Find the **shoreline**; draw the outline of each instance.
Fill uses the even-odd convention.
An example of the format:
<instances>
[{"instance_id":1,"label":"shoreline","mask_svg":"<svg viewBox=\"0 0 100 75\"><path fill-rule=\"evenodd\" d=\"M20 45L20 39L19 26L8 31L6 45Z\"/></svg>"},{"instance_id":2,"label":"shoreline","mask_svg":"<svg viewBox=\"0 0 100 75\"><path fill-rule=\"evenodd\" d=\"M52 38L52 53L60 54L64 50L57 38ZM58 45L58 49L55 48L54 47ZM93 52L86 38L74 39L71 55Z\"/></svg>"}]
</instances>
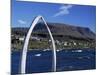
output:
<instances>
[{"instance_id":1,"label":"shoreline","mask_svg":"<svg viewBox=\"0 0 100 75\"><path fill-rule=\"evenodd\" d=\"M96 48L75 48L77 49L73 48L71 49L57 49L56 52L57 50L61 51L65 51L76 50L91 50L96 51ZM27 51L45 51L43 50L47 51L51 51L51 49L30 49ZM21 49L17 50L12 50L11 48L11 52L22 52L22 50Z\"/></svg>"}]
</instances>

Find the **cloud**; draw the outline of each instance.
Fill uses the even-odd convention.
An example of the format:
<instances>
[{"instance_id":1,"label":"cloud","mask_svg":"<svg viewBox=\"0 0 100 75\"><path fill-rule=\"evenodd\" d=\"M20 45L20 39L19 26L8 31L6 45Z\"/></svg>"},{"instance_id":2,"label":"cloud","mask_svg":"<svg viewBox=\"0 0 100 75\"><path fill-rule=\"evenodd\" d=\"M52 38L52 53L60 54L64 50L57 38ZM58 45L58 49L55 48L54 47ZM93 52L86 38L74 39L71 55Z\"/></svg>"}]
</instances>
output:
<instances>
[{"instance_id":1,"label":"cloud","mask_svg":"<svg viewBox=\"0 0 100 75\"><path fill-rule=\"evenodd\" d=\"M55 14L54 14L53 18L54 17L65 15L69 14L69 9L73 7L73 5L64 5L59 8L59 12Z\"/></svg>"},{"instance_id":2,"label":"cloud","mask_svg":"<svg viewBox=\"0 0 100 75\"><path fill-rule=\"evenodd\" d=\"M22 24L26 24L26 21L22 20L18 20L19 23Z\"/></svg>"}]
</instances>

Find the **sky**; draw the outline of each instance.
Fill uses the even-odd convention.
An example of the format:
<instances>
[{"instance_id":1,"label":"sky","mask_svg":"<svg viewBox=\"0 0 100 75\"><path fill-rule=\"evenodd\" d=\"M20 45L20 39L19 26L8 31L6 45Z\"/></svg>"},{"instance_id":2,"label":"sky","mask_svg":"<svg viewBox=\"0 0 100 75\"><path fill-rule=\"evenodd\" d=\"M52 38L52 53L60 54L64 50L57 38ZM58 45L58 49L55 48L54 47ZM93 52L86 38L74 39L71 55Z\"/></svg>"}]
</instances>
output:
<instances>
[{"instance_id":1,"label":"sky","mask_svg":"<svg viewBox=\"0 0 100 75\"><path fill-rule=\"evenodd\" d=\"M20 1L12 0L11 11L11 26L14 27L29 27L32 21L36 16L41 15L42 15L47 22L57 23L61 23L73 25L77 26L86 27L90 28L90 30L93 30L91 31L96 32L96 8L95 6L83 5L79 5L67 4L47 3L32 2Z\"/></svg>"}]
</instances>

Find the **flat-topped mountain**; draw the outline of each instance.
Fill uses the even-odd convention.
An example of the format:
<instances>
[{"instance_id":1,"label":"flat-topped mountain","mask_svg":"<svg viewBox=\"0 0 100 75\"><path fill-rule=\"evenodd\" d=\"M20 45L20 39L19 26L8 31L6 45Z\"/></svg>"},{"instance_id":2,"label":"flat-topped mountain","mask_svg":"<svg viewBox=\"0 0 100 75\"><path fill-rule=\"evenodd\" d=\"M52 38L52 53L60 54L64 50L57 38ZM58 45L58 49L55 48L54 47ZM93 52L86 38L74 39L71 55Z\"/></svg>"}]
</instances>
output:
<instances>
[{"instance_id":1,"label":"flat-topped mountain","mask_svg":"<svg viewBox=\"0 0 100 75\"><path fill-rule=\"evenodd\" d=\"M57 35L60 36L58 35L62 36L66 36L76 38L89 39L95 39L95 35L96 37L95 33L93 33L90 29L86 27L82 27L65 24L57 23L47 23L53 35ZM47 30L44 24L42 23L38 23L34 29L34 31L32 32L44 34L47 33ZM14 27L16 28L12 28L12 35L13 33L16 34L22 34L20 35L26 34L29 28L21 27Z\"/></svg>"}]
</instances>

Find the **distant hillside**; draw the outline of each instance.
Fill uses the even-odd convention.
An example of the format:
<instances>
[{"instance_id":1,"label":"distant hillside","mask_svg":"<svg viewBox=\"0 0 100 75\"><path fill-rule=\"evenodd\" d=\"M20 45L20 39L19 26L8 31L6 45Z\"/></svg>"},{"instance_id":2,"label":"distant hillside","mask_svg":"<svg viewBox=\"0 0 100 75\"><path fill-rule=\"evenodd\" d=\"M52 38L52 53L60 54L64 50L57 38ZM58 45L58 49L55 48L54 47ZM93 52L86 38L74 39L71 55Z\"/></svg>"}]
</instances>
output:
<instances>
[{"instance_id":1,"label":"distant hillside","mask_svg":"<svg viewBox=\"0 0 100 75\"><path fill-rule=\"evenodd\" d=\"M70 37L68 36L75 38L89 39L91 39L95 40L95 35L96 37L95 33L94 33L88 28L76 26L66 24L56 23L48 23L48 25L50 29L53 34L53 35L57 35L60 36L58 35L66 36ZM43 26L43 23L38 23L36 27L34 28L34 32L41 33L43 34L47 33L47 30L44 24ZM22 34L20 35L26 34L29 28L20 27L22 28L18 27L16 28L12 28L12 34Z\"/></svg>"}]
</instances>

